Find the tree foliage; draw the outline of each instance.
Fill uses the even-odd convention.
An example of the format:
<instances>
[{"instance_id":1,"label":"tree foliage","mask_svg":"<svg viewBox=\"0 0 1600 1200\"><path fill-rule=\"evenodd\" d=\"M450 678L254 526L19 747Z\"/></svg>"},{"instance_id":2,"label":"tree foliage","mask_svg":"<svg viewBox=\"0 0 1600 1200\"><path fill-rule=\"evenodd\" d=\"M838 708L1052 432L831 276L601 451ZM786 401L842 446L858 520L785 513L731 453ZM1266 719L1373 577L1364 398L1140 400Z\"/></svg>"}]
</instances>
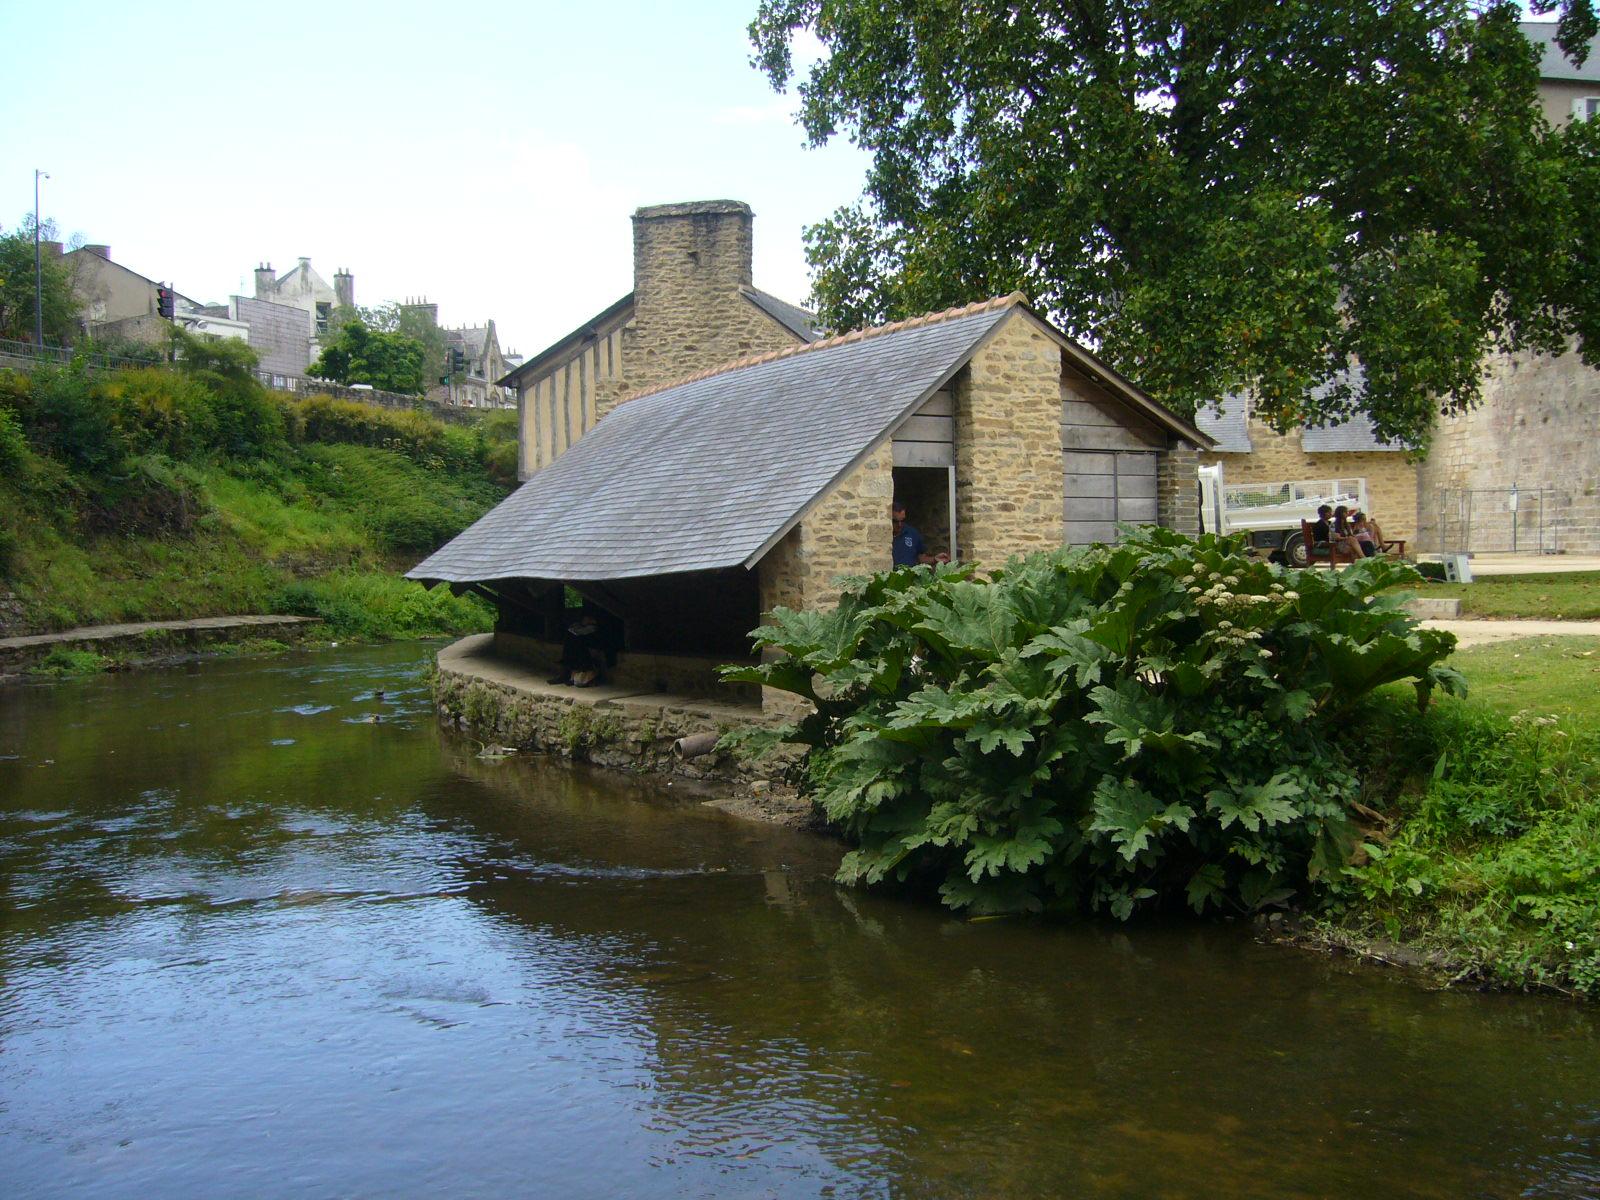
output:
<instances>
[{"instance_id":1,"label":"tree foliage","mask_svg":"<svg viewBox=\"0 0 1600 1200\"><path fill-rule=\"evenodd\" d=\"M358 319L341 324L310 369L311 375L345 384L365 384L388 391L405 394L419 394L425 389L423 370L426 352L424 345L416 339L399 332L374 331Z\"/></svg>"},{"instance_id":2,"label":"tree foliage","mask_svg":"<svg viewBox=\"0 0 1600 1200\"><path fill-rule=\"evenodd\" d=\"M1253 390L1263 416L1282 428L1369 412L1380 434L1424 444L1436 408L1459 411L1479 398L1482 356L1489 349L1559 351L1576 334L1589 361L1600 363L1596 272L1600 243L1594 211L1600 143L1592 126L1552 132L1537 108L1537 53L1518 28L1519 6L1502 0L1089 0L1068 4L1031 0L763 0L751 30L758 64L780 89L792 80L794 36L810 30L828 51L800 83L802 123L814 144L844 132L874 156L863 199L807 230L816 304L832 327L847 328L1019 289L1164 402L1185 413L1234 391ZM1578 57L1596 29L1592 0L1563 0L1562 43Z\"/></svg>"},{"instance_id":3,"label":"tree foliage","mask_svg":"<svg viewBox=\"0 0 1600 1200\"><path fill-rule=\"evenodd\" d=\"M1375 687L1410 679L1423 703L1437 687L1460 690L1460 676L1443 665L1454 635L1420 628L1385 591L1417 574L1385 559L1367 560L1341 571L1283 569L1245 557L1239 541L1152 528L1128 532L1123 545L1033 554L980 581L969 566L905 568L850 582L837 609L826 612L779 610L754 636L758 648L782 653L754 667L725 668L724 676L796 693L815 707L803 720L747 739L809 746L802 784L822 810L857 843L838 873L845 883L929 877L951 907L979 911L1087 907L1127 917L1136 907L1169 899L1245 911L1288 897L1342 870L1354 842L1350 808L1358 795L1362 754L1341 744L1342 720Z\"/></svg>"},{"instance_id":4,"label":"tree foliage","mask_svg":"<svg viewBox=\"0 0 1600 1200\"><path fill-rule=\"evenodd\" d=\"M415 340L423 346L424 353L422 373L425 387L446 373L447 341L445 333L424 307L390 302L374 307L337 307L330 316L330 325L336 333L339 327L357 320L371 331L402 334Z\"/></svg>"},{"instance_id":5,"label":"tree foliage","mask_svg":"<svg viewBox=\"0 0 1600 1200\"><path fill-rule=\"evenodd\" d=\"M36 297L35 252L32 214L28 214L19 228L8 234L0 229L0 338L33 341L36 330ZM42 297L43 332L47 343L59 345L71 340L75 331L78 305L72 291L69 271L59 258L41 257L39 262ZM47 220L40 229L41 237L52 240L56 229Z\"/></svg>"}]
</instances>

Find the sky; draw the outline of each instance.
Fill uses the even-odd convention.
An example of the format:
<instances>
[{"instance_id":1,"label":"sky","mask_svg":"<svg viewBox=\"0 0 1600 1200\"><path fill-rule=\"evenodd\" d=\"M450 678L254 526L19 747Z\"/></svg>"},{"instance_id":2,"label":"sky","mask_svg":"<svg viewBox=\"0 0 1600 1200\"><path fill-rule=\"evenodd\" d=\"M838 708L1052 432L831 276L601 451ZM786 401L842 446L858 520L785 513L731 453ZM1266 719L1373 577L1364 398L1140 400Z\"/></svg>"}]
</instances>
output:
<instances>
[{"instance_id":1,"label":"sky","mask_svg":"<svg viewBox=\"0 0 1600 1200\"><path fill-rule=\"evenodd\" d=\"M81 3L65 0L50 7L50 50L10 57L0 107L0 225L11 230L33 207L33 168L44 168L41 211L66 236L110 245L112 259L205 303L252 292L252 270L264 260L284 274L304 255L329 282L339 267L352 271L359 305L424 296L438 304L443 325L496 323L502 348L531 355L631 289L631 211L643 205L721 197L747 201L755 211L755 285L797 303L809 290L800 231L860 194L868 158L843 140L810 150L793 118L795 95L780 96L750 63L747 27L757 0L584 4L484 2L454 6L405 3ZM0 44L39 45L36 12L0 3Z\"/></svg>"}]
</instances>

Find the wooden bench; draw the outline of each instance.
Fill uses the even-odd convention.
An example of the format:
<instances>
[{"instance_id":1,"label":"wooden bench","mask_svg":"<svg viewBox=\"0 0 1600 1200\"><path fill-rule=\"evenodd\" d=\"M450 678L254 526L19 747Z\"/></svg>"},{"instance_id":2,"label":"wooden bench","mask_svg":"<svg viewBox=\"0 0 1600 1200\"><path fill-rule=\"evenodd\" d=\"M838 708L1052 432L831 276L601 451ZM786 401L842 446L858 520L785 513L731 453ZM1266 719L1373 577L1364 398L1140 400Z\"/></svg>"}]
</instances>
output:
<instances>
[{"instance_id":1,"label":"wooden bench","mask_svg":"<svg viewBox=\"0 0 1600 1200\"><path fill-rule=\"evenodd\" d=\"M1350 551L1329 543L1317 543L1314 538L1311 521L1301 520L1301 529L1303 541L1306 552L1308 566L1327 565L1330 569L1336 565L1353 563L1358 560L1356 555Z\"/></svg>"},{"instance_id":2,"label":"wooden bench","mask_svg":"<svg viewBox=\"0 0 1600 1200\"><path fill-rule=\"evenodd\" d=\"M1379 548L1381 553L1399 558L1404 558L1406 553L1407 539L1392 539L1383 541Z\"/></svg>"}]
</instances>

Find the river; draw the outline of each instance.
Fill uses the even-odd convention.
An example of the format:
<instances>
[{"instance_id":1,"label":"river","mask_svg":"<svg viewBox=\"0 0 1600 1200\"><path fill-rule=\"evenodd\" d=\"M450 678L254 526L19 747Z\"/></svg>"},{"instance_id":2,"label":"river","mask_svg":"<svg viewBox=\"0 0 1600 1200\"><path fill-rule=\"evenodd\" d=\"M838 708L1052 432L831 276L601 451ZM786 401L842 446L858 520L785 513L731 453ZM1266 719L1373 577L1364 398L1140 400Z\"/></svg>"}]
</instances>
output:
<instances>
[{"instance_id":1,"label":"river","mask_svg":"<svg viewBox=\"0 0 1600 1200\"><path fill-rule=\"evenodd\" d=\"M320 651L0 689L0 1193L7 1197L891 1197L1580 1197L1600 1195L1600 1013L1551 998L1431 992L1404 976L1254 942L1239 925L966 922L918 904L838 889L828 879L838 849L816 837L733 819L670 787L542 761L478 759L475 745L437 730L421 677L432 647L411 645Z\"/></svg>"}]
</instances>

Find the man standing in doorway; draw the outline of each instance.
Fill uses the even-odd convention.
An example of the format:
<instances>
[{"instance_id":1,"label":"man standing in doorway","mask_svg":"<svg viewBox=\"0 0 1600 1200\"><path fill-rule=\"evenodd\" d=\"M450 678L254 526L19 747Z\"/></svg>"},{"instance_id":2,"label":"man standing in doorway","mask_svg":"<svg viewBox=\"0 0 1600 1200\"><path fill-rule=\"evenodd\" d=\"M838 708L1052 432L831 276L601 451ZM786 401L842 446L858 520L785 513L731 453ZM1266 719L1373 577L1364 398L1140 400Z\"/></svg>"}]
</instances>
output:
<instances>
[{"instance_id":1,"label":"man standing in doorway","mask_svg":"<svg viewBox=\"0 0 1600 1200\"><path fill-rule=\"evenodd\" d=\"M895 567L922 565L949 561L949 555L945 553L935 555L927 554L922 536L916 528L908 523L906 507L902 501L894 500L891 509L893 528L892 559Z\"/></svg>"}]
</instances>

